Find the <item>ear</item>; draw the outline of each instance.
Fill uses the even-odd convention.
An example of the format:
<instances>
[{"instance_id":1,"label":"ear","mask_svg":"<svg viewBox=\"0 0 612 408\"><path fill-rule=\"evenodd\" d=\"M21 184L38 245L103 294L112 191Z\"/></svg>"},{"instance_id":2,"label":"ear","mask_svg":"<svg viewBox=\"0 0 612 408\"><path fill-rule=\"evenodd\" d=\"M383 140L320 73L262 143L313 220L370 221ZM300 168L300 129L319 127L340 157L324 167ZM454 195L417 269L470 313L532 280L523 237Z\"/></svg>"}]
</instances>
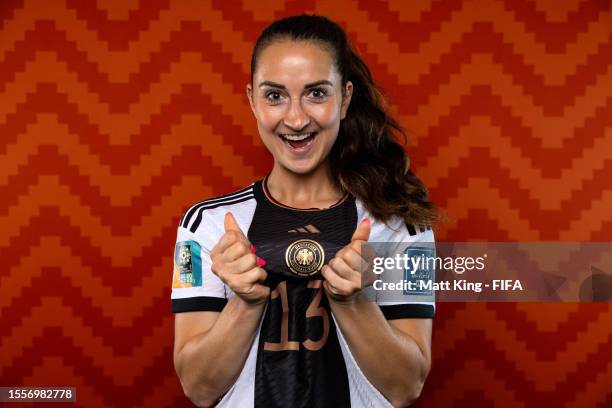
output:
<instances>
[{"instance_id":1,"label":"ear","mask_svg":"<svg viewBox=\"0 0 612 408\"><path fill-rule=\"evenodd\" d=\"M253 113L254 114L255 114L255 110L254 105L252 88L250 82L246 84L246 91L247 97L249 101L249 104Z\"/></svg>"},{"instance_id":2,"label":"ear","mask_svg":"<svg viewBox=\"0 0 612 408\"><path fill-rule=\"evenodd\" d=\"M353 90L353 85L351 81L347 81L343 94L342 100L341 111L341 119L344 119L348 110L352 96Z\"/></svg>"}]
</instances>

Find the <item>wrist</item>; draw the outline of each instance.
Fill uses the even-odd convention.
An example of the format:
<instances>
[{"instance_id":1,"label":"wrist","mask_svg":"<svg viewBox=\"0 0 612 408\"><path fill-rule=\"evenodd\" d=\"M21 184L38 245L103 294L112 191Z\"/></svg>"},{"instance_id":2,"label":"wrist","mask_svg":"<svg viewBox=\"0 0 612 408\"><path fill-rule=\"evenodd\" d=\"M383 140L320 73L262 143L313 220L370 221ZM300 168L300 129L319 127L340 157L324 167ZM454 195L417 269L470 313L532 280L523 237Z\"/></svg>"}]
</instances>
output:
<instances>
[{"instance_id":1,"label":"wrist","mask_svg":"<svg viewBox=\"0 0 612 408\"><path fill-rule=\"evenodd\" d=\"M248 309L263 309L268 300L267 297L259 299L246 299L239 295L234 294L233 298L237 304L238 307Z\"/></svg>"}]
</instances>

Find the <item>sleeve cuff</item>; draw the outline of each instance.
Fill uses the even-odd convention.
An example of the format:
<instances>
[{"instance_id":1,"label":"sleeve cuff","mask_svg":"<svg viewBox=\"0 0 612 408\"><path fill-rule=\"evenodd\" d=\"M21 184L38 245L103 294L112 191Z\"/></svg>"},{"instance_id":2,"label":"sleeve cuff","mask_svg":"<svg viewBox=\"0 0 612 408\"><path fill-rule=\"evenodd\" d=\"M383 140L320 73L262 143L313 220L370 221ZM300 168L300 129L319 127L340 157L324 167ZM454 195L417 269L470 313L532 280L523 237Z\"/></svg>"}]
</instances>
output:
<instances>
[{"instance_id":1,"label":"sleeve cuff","mask_svg":"<svg viewBox=\"0 0 612 408\"><path fill-rule=\"evenodd\" d=\"M221 312L228 300L224 298L201 296L199 297L190 297L186 298L172 299L172 312L177 313L197 311L212 311Z\"/></svg>"},{"instance_id":2,"label":"sleeve cuff","mask_svg":"<svg viewBox=\"0 0 612 408\"><path fill-rule=\"evenodd\" d=\"M383 314L387 320L390 320L406 318L433 318L435 313L434 306L429 304L398 304L396 305L381 305L380 308Z\"/></svg>"}]
</instances>

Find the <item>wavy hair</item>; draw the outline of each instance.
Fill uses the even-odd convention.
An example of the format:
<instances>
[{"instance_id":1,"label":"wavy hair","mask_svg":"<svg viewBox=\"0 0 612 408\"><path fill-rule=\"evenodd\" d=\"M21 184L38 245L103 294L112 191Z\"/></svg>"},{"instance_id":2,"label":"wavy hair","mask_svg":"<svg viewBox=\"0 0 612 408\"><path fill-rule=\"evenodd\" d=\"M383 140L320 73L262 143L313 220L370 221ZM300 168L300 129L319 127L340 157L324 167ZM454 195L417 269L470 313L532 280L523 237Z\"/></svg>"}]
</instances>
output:
<instances>
[{"instance_id":1,"label":"wavy hair","mask_svg":"<svg viewBox=\"0 0 612 408\"><path fill-rule=\"evenodd\" d=\"M259 56L264 48L276 41L289 40L315 42L330 51L336 68L341 75L343 93L348 80L353 83L353 94L346 116L341 122L338 137L330 152L331 173L335 183L343 190L358 198L372 215L386 223L394 214L402 218L407 224L428 225L441 220L441 211L429 200L426 186L410 169L408 156L396 136L402 136L404 145L407 139L405 130L387 111L382 90L375 82L368 67L351 45L345 32L339 25L323 16L302 14L275 21L261 32L255 44L251 60L251 84Z\"/></svg>"}]
</instances>

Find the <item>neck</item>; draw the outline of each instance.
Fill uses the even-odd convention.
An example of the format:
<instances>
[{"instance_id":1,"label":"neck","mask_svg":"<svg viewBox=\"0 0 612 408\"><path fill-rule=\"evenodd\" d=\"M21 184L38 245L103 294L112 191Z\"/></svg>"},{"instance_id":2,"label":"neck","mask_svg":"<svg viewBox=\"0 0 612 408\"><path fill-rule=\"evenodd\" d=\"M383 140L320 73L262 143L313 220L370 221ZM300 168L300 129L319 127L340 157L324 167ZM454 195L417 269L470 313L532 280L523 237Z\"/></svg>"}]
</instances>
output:
<instances>
[{"instance_id":1,"label":"neck","mask_svg":"<svg viewBox=\"0 0 612 408\"><path fill-rule=\"evenodd\" d=\"M322 165L312 172L307 174L299 174L291 172L275 163L275 164L268 178L267 187L269 192L276 201L288 206L298 208L326 208L335 204L342 198L344 194L333 182L328 163Z\"/></svg>"}]
</instances>

